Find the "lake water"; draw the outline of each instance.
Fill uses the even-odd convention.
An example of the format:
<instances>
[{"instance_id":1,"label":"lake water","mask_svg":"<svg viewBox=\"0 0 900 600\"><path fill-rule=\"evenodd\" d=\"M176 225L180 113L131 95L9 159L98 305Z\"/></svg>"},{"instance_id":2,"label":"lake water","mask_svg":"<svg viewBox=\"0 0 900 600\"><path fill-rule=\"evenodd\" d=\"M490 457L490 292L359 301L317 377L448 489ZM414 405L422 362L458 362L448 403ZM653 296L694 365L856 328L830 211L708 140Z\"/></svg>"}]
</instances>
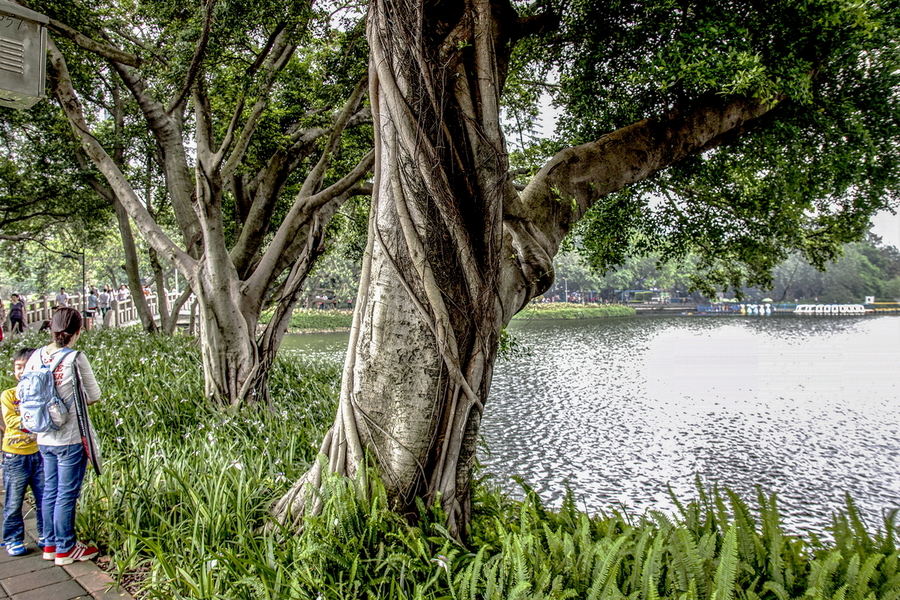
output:
<instances>
[{"instance_id":1,"label":"lake water","mask_svg":"<svg viewBox=\"0 0 900 600\"><path fill-rule=\"evenodd\" d=\"M623 506L636 514L650 508L672 511L667 485L681 499L694 498L697 475L705 484L727 486L752 501L757 487L778 495L782 513L790 529L823 532L832 512L843 507L845 494L851 494L872 525L884 511L900 506L900 316L804 317L677 316L569 321L514 321L510 329L524 350L497 366L481 432L485 442L480 461L503 489L514 494L522 493L511 477L518 474L549 504L558 505L568 484L580 506L592 513ZM326 360L342 360L347 341L346 333L315 336L291 336L285 345Z\"/></svg>"}]
</instances>

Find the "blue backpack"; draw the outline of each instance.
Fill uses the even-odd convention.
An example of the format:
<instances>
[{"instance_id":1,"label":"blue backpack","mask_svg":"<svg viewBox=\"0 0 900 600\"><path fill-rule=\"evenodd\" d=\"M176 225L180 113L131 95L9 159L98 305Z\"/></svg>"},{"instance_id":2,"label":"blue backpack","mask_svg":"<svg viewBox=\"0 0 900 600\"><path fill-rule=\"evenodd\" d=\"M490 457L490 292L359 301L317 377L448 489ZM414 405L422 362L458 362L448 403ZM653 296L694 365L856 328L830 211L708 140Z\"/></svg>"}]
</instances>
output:
<instances>
[{"instance_id":1,"label":"blue backpack","mask_svg":"<svg viewBox=\"0 0 900 600\"><path fill-rule=\"evenodd\" d=\"M62 348L57 354L49 365L44 365L39 355L35 357L39 365L24 372L16 387L16 395L19 401L19 408L22 430L33 433L41 433L59 430L68 421L71 402L67 404L57 393L53 373L56 368L67 355L74 351L69 348Z\"/></svg>"}]
</instances>

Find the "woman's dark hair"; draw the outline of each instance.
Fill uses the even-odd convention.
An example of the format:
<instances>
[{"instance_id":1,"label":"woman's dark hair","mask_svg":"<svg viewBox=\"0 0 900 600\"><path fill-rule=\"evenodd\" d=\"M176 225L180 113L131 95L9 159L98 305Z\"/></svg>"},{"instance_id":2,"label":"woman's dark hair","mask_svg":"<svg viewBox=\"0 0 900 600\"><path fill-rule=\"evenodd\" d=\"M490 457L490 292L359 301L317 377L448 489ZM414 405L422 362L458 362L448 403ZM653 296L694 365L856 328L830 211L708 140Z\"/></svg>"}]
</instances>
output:
<instances>
[{"instance_id":1,"label":"woman's dark hair","mask_svg":"<svg viewBox=\"0 0 900 600\"><path fill-rule=\"evenodd\" d=\"M72 338L82 328L82 318L78 310L71 307L60 307L53 315L50 323L50 327L55 343L61 347L66 346L70 343Z\"/></svg>"}]
</instances>

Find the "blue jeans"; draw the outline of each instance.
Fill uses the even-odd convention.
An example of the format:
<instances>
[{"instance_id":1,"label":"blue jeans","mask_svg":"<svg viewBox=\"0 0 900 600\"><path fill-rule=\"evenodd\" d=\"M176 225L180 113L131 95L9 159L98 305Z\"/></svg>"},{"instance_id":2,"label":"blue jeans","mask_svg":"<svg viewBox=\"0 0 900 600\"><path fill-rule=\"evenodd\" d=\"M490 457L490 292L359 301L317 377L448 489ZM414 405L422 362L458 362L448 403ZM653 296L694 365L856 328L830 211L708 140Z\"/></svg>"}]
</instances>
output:
<instances>
[{"instance_id":1,"label":"blue jeans","mask_svg":"<svg viewBox=\"0 0 900 600\"><path fill-rule=\"evenodd\" d=\"M3 482L5 493L5 502L3 510L3 540L4 544L24 542L24 522L22 512L25 490L30 486L35 499L37 528L40 537L43 530L42 515L42 505L44 490L44 483L43 464L41 454L37 452L26 455L3 452Z\"/></svg>"},{"instance_id":2,"label":"blue jeans","mask_svg":"<svg viewBox=\"0 0 900 600\"><path fill-rule=\"evenodd\" d=\"M43 531L47 545L56 547L57 553L69 552L75 544L75 513L77 500L80 495L82 483L85 475L88 459L81 443L64 446L54 446L38 445L43 458L45 482L43 501Z\"/></svg>"}]
</instances>

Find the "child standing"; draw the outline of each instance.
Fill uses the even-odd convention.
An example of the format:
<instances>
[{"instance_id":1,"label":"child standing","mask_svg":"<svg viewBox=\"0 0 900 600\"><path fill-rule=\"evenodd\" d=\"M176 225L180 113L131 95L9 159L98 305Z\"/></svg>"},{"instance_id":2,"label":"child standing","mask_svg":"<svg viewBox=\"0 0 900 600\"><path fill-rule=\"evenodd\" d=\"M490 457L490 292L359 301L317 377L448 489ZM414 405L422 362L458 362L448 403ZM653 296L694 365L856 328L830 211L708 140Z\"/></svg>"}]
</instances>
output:
<instances>
[{"instance_id":1,"label":"child standing","mask_svg":"<svg viewBox=\"0 0 900 600\"><path fill-rule=\"evenodd\" d=\"M16 388L4 390L0 396L3 420L6 426L2 441L3 463L3 481L5 492L5 503L3 511L3 541L9 556L20 556L27 552L24 540L24 524L22 509L25 492L30 485L35 500L37 528L40 540L38 545L42 547L42 500L44 492L44 479L42 458L38 450L36 434L23 432L21 428L19 400L16 396ZM20 379L26 364L34 349L30 348L22 348L13 356L14 376L17 382Z\"/></svg>"}]
</instances>

